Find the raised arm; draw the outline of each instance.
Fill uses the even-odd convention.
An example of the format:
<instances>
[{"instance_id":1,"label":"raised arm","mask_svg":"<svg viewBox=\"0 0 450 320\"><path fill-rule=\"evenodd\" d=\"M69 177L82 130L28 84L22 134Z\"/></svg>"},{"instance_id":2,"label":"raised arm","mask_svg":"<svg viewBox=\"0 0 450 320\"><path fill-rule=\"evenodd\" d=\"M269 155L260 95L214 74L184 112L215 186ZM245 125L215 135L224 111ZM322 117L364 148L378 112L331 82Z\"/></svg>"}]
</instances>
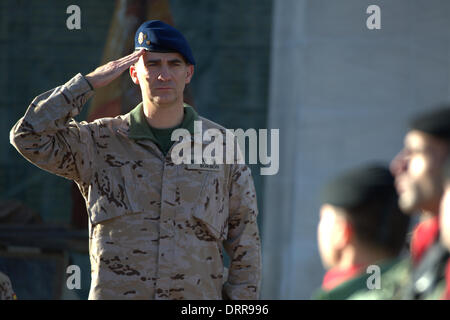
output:
<instances>
[{"instance_id":1,"label":"raised arm","mask_svg":"<svg viewBox=\"0 0 450 320\"><path fill-rule=\"evenodd\" d=\"M10 142L25 158L42 169L78 182L87 183L90 179L94 149L95 145L92 139L97 135L96 126L92 126L85 122L78 123L73 118L80 112L83 105L93 94L93 89L109 84L131 65L137 61L144 51L142 50L108 63L98 68L84 77L79 73L63 85L37 96L30 104L25 114L14 126L10 132Z\"/></svg>"}]
</instances>

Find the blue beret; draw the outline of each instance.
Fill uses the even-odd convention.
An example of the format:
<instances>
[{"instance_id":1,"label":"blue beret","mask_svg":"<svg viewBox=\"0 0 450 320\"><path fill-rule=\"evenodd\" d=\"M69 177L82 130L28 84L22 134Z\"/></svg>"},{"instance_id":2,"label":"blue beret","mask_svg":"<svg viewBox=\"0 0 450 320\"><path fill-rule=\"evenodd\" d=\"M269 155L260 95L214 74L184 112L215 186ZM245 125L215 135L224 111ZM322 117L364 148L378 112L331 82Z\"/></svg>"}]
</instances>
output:
<instances>
[{"instance_id":1,"label":"blue beret","mask_svg":"<svg viewBox=\"0 0 450 320\"><path fill-rule=\"evenodd\" d=\"M145 49L152 52L178 52L185 58L188 63L195 65L195 61L190 47L187 41L179 31L173 27L159 20L151 20L143 23L136 32L135 37L135 50Z\"/></svg>"}]
</instances>

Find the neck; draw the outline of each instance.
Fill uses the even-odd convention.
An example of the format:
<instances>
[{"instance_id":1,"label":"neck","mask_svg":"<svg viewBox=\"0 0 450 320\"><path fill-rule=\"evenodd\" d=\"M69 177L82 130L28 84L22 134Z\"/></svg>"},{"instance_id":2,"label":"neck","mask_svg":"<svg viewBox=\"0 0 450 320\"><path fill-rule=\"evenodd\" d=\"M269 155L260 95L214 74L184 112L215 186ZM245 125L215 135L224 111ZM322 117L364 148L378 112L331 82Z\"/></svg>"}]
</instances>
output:
<instances>
[{"instance_id":1,"label":"neck","mask_svg":"<svg viewBox=\"0 0 450 320\"><path fill-rule=\"evenodd\" d=\"M184 113L184 108L183 103L174 104L169 106L158 106L154 104L147 100L143 100L143 109L145 117L150 126L154 128L161 129L172 128L178 125L183 121Z\"/></svg>"},{"instance_id":2,"label":"neck","mask_svg":"<svg viewBox=\"0 0 450 320\"><path fill-rule=\"evenodd\" d=\"M438 216L439 211L432 210L434 211L426 210L422 210L420 216L420 221L424 221L432 218Z\"/></svg>"},{"instance_id":3,"label":"neck","mask_svg":"<svg viewBox=\"0 0 450 320\"><path fill-rule=\"evenodd\" d=\"M422 219L426 219L431 218L435 216L438 216L440 211L440 207L441 197L437 197L439 198L434 199L427 205L423 207L421 211L421 215Z\"/></svg>"}]
</instances>

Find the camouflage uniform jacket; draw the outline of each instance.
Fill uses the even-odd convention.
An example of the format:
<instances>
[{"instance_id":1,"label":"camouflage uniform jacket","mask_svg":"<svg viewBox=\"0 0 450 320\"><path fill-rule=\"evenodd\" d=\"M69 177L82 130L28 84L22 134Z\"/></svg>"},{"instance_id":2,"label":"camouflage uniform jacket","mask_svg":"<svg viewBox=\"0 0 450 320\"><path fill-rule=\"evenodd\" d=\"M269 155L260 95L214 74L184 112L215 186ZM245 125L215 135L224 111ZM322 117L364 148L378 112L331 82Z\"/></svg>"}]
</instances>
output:
<instances>
[{"instance_id":1,"label":"camouflage uniform jacket","mask_svg":"<svg viewBox=\"0 0 450 320\"><path fill-rule=\"evenodd\" d=\"M42 169L75 181L85 199L89 217L89 243L92 279L89 299L258 299L261 268L261 252L257 218L256 196L250 169L244 164L222 164L216 171L196 169L186 164L174 165L168 152L166 157L151 140L130 138L130 113L113 118L103 118L90 123L73 120L93 92L89 84L80 73L65 84L40 95L34 99L24 115L10 131L10 141L23 156ZM229 276L224 280L223 247L230 256ZM204 130L222 127L200 116Z\"/></svg>"}]
</instances>

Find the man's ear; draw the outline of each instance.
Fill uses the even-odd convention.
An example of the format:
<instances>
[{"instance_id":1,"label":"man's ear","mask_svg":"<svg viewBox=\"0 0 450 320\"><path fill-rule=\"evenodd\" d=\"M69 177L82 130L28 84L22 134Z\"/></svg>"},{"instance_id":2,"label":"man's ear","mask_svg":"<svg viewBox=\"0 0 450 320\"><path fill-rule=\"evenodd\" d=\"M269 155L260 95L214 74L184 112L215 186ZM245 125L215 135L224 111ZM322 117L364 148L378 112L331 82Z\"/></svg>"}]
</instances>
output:
<instances>
[{"instance_id":1,"label":"man's ear","mask_svg":"<svg viewBox=\"0 0 450 320\"><path fill-rule=\"evenodd\" d=\"M130 66L129 71L130 76L132 80L135 84L139 85L139 80L137 76L137 73L135 65L134 64Z\"/></svg>"},{"instance_id":2,"label":"man's ear","mask_svg":"<svg viewBox=\"0 0 450 320\"><path fill-rule=\"evenodd\" d=\"M194 65L190 64L189 64L187 68L185 83L185 84L189 84L193 76L194 72Z\"/></svg>"},{"instance_id":3,"label":"man's ear","mask_svg":"<svg viewBox=\"0 0 450 320\"><path fill-rule=\"evenodd\" d=\"M348 222L350 221L346 220L345 225L343 237L343 239L345 243L346 244L350 243L353 237L354 232L353 230L353 226Z\"/></svg>"},{"instance_id":4,"label":"man's ear","mask_svg":"<svg viewBox=\"0 0 450 320\"><path fill-rule=\"evenodd\" d=\"M337 230L336 230L334 239L335 245L337 248L342 249L349 244L353 236L353 228L349 221L346 219L342 217L340 217L339 222L336 222L336 226Z\"/></svg>"}]
</instances>

